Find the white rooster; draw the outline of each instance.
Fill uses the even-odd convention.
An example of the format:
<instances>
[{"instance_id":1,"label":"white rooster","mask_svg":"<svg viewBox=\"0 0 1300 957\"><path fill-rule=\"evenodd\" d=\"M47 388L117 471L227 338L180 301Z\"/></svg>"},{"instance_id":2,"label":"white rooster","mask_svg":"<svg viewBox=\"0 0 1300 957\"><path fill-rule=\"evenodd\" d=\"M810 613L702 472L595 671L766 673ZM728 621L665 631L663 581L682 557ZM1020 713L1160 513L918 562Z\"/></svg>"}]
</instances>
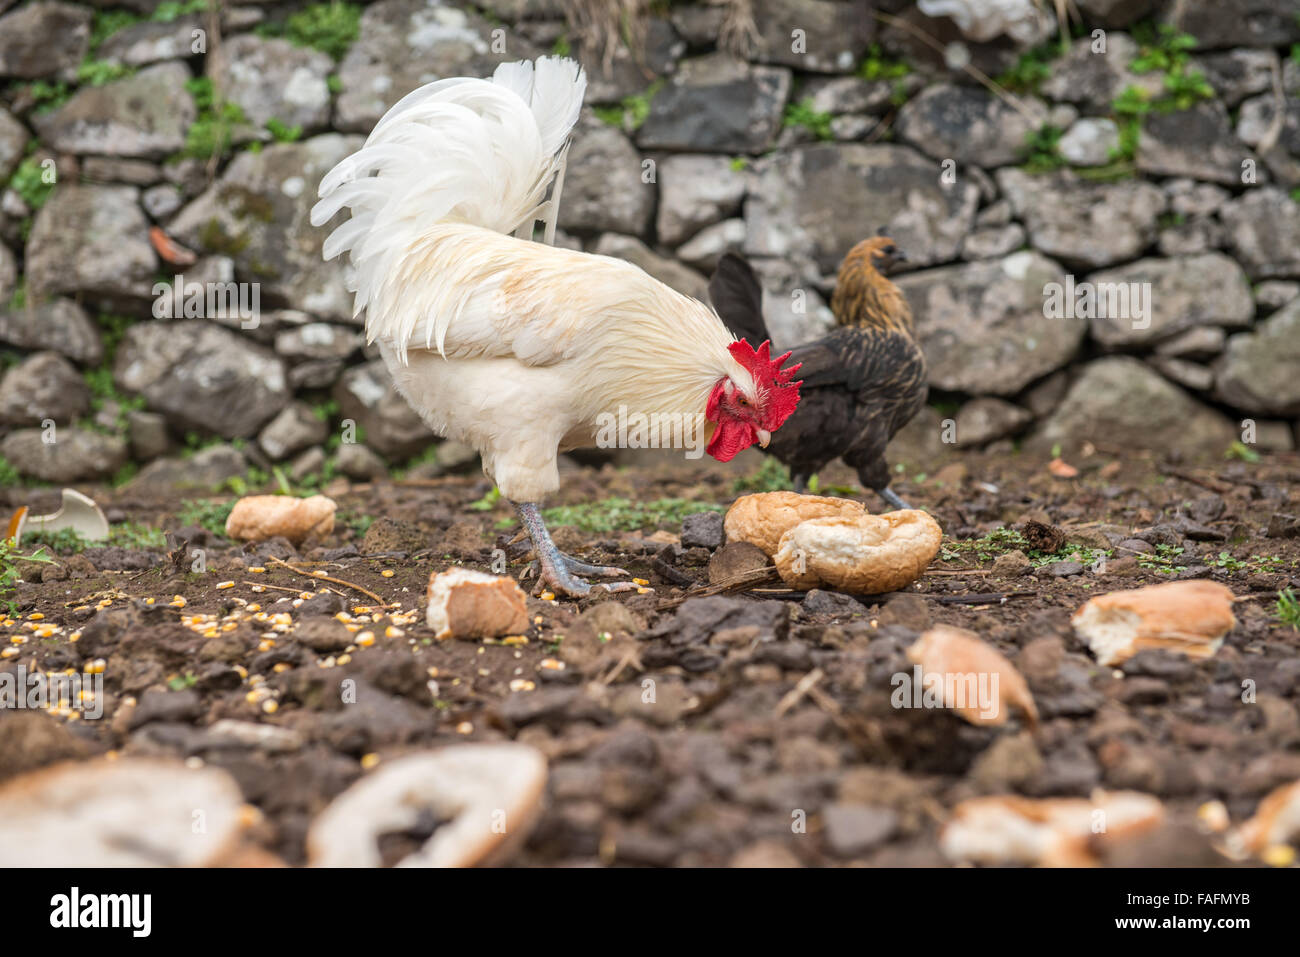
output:
<instances>
[{"instance_id":1,"label":"white rooster","mask_svg":"<svg viewBox=\"0 0 1300 957\"><path fill-rule=\"evenodd\" d=\"M624 570L588 564L558 552L541 518L538 502L559 488L558 452L596 444L602 413L629 412L702 418L708 453L724 462L756 441L763 445L797 405L799 384L768 351L734 339L712 309L619 260L530 241L535 221L546 218L548 239L554 233L555 209L547 193L562 178L568 136L578 116L587 80L578 65L567 58L546 57L499 66L491 80L460 78L435 81L410 93L385 113L362 148L323 177L311 222L321 226L346 206L352 217L334 230L323 246L326 260L346 251L355 267L355 310L365 310L367 340L376 342L400 392L435 432L478 449L486 473L519 511L540 566L539 585L576 598L593 587L577 575L627 576ZM605 587L615 591L636 587L621 581Z\"/></svg>"}]
</instances>

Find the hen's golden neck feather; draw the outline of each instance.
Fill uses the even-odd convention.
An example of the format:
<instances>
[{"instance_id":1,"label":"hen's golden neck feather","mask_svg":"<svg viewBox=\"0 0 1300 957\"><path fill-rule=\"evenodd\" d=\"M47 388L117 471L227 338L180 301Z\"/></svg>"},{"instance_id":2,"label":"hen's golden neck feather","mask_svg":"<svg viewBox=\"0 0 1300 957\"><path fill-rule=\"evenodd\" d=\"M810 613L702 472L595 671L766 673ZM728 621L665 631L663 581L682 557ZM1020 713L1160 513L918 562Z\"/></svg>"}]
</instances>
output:
<instances>
[{"instance_id":1,"label":"hen's golden neck feather","mask_svg":"<svg viewBox=\"0 0 1300 957\"><path fill-rule=\"evenodd\" d=\"M914 322L905 297L896 285L881 273L873 264L873 258L882 240L877 238L861 242L847 254L840 267L831 302L831 308L838 325L862 328L873 328L904 333L911 337L914 332Z\"/></svg>"}]
</instances>

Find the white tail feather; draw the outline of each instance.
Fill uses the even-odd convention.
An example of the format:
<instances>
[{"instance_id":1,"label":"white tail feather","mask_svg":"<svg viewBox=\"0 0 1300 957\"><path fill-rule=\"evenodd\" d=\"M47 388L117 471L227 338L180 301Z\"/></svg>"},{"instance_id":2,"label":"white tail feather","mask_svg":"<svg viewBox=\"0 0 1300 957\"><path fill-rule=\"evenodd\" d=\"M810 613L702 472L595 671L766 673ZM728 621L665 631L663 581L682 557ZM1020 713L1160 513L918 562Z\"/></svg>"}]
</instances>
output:
<instances>
[{"instance_id":1,"label":"white tail feather","mask_svg":"<svg viewBox=\"0 0 1300 957\"><path fill-rule=\"evenodd\" d=\"M536 218L547 220L547 236L554 237L555 209L546 202L547 190L563 170L565 145L578 116L587 82L577 63L559 56L499 65L492 79L457 78L435 81L408 94L385 113L359 151L341 162L322 179L310 222L321 227L346 206L352 217L333 231L323 246L324 259L346 252L356 268L354 314L366 307L400 273L403 256L432 228L443 223L466 223L506 234L530 231ZM374 336L372 321L367 317L370 339Z\"/></svg>"}]
</instances>

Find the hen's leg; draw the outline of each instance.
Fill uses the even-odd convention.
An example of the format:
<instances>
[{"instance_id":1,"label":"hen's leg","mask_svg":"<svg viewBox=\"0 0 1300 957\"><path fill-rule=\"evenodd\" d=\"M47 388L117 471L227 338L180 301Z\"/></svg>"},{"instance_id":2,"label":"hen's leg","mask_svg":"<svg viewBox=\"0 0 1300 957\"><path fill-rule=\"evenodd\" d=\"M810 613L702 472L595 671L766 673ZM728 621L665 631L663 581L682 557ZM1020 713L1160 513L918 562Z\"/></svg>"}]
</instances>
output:
<instances>
[{"instance_id":1,"label":"hen's leg","mask_svg":"<svg viewBox=\"0 0 1300 957\"><path fill-rule=\"evenodd\" d=\"M793 491L800 494L807 492L807 484L808 476L800 474L796 474L792 479Z\"/></svg>"},{"instance_id":2,"label":"hen's leg","mask_svg":"<svg viewBox=\"0 0 1300 957\"><path fill-rule=\"evenodd\" d=\"M518 503L517 508L538 560L540 571L534 594L548 587L555 592L573 598L583 597L591 593L593 586L576 575L574 571L581 571L586 574L600 574L611 570L603 566L592 566L564 556L555 545L543 521L537 503ZM595 586L613 593L633 590L639 587L632 582L616 582ZM591 571L587 569L600 569L600 571Z\"/></svg>"},{"instance_id":3,"label":"hen's leg","mask_svg":"<svg viewBox=\"0 0 1300 957\"><path fill-rule=\"evenodd\" d=\"M914 508L904 500L888 486L876 490L878 496L888 504L892 509L910 509Z\"/></svg>"}]
</instances>

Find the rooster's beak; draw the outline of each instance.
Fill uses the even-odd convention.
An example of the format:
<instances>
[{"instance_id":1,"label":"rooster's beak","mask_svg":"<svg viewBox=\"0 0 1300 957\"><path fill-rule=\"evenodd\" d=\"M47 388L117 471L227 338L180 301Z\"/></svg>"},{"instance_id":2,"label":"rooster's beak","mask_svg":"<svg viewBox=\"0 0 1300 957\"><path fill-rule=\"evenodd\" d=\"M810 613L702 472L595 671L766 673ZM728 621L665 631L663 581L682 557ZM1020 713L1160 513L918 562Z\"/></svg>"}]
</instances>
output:
<instances>
[{"instance_id":1,"label":"rooster's beak","mask_svg":"<svg viewBox=\"0 0 1300 957\"><path fill-rule=\"evenodd\" d=\"M771 439L771 435L769 431L762 429L757 429L757 440L761 448L767 448Z\"/></svg>"}]
</instances>

